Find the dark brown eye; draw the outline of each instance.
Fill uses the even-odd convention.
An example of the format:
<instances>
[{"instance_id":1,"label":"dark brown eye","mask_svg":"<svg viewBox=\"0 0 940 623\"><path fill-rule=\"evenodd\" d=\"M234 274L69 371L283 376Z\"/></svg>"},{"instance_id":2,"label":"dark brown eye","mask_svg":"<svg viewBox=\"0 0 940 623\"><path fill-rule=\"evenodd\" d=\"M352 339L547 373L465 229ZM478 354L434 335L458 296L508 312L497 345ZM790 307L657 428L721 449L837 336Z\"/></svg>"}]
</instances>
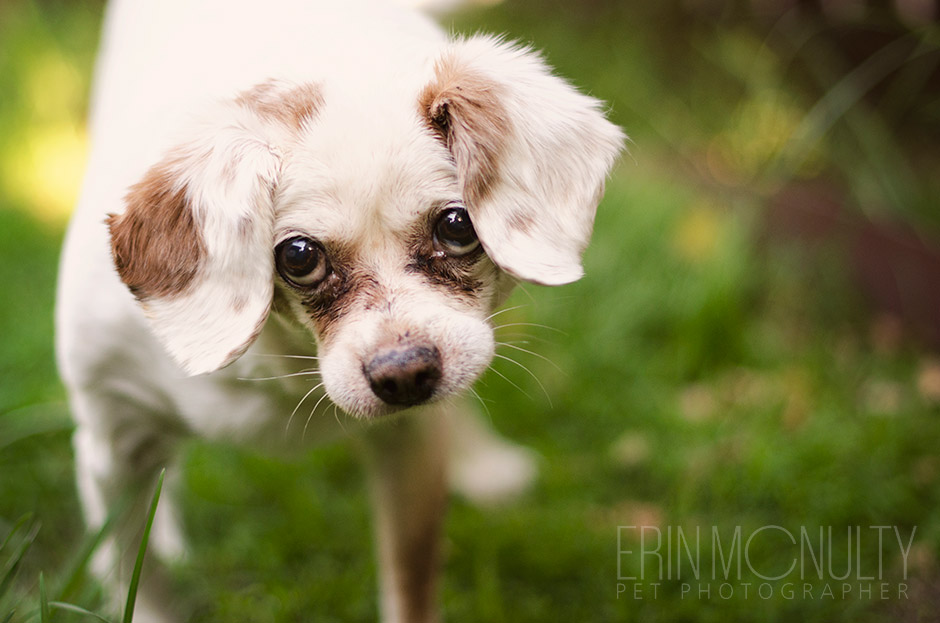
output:
<instances>
[{"instance_id":1,"label":"dark brown eye","mask_svg":"<svg viewBox=\"0 0 940 623\"><path fill-rule=\"evenodd\" d=\"M450 256L457 257L467 255L477 249L480 244L466 208L462 207L452 207L445 210L438 219L434 229L434 242L436 247Z\"/></svg>"},{"instance_id":2,"label":"dark brown eye","mask_svg":"<svg viewBox=\"0 0 940 623\"><path fill-rule=\"evenodd\" d=\"M319 244L310 238L301 236L297 236L279 243L275 250L275 258L277 270L284 279L298 286L305 287L315 286L329 274L329 268L325 252Z\"/></svg>"}]
</instances>

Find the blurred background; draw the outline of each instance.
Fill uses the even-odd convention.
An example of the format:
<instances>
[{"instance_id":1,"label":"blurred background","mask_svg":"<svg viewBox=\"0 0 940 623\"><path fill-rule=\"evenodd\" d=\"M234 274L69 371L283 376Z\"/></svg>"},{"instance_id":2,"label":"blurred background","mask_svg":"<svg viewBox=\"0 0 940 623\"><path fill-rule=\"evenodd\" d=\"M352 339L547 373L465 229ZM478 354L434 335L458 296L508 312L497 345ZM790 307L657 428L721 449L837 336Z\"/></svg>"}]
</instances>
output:
<instances>
[{"instance_id":1,"label":"blurred background","mask_svg":"<svg viewBox=\"0 0 940 623\"><path fill-rule=\"evenodd\" d=\"M453 621L936 621L940 610L940 8L935 0L509 0L444 18L453 32L496 31L539 48L560 74L610 105L610 117L630 134L631 146L607 186L582 282L558 289L522 288L512 299L500 337L538 355L507 349L478 387L494 427L540 453L542 474L533 491L506 508L481 509L456 500L448 519L443 603ZM52 316L58 247L84 171L87 99L103 4L96 0L4 0L0 5L0 485L0 622L36 618L42 571L49 596L100 610L100 590L85 576L85 553L94 546L84 536L72 481L69 418L54 368ZM346 444L326 447L303 461L285 462L226 447L191 444L182 488L194 558L177 579L197 621L368 621L376 618L370 522L360 467ZM831 528L828 573L801 575L800 568L774 583L769 599L739 589L760 577L737 577L730 598L683 593L688 577L663 579L656 595L616 594L623 577L638 575L631 526L722 532L774 525L795 533ZM911 543L905 556L893 541L855 546L848 527L893 526ZM751 552L764 568L786 569L793 552L767 546ZM889 597L857 590L871 569L892 588ZM849 595L836 588L847 564L855 575ZM789 580L811 589L788 599L779 586ZM697 546L705 562L714 554L705 540ZM83 619L58 610L56 620Z\"/></svg>"}]
</instances>

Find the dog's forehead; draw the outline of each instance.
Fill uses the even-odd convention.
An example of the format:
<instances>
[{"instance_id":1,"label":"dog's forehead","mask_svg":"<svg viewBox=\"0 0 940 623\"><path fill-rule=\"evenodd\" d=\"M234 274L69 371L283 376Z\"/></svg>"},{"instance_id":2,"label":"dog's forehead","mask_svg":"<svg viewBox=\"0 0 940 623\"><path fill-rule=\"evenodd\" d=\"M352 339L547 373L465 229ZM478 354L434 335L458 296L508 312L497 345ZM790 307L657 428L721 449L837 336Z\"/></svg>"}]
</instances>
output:
<instances>
[{"instance_id":1,"label":"dog's forehead","mask_svg":"<svg viewBox=\"0 0 940 623\"><path fill-rule=\"evenodd\" d=\"M360 124L350 127L343 115L326 114L317 119L304 133L292 151L282 175L277 208L277 227L279 231L301 231L324 240L343 242L360 241L380 234L402 236L427 221L428 214L459 198L455 165L443 145L425 130L417 119L409 118L384 123Z\"/></svg>"}]
</instances>

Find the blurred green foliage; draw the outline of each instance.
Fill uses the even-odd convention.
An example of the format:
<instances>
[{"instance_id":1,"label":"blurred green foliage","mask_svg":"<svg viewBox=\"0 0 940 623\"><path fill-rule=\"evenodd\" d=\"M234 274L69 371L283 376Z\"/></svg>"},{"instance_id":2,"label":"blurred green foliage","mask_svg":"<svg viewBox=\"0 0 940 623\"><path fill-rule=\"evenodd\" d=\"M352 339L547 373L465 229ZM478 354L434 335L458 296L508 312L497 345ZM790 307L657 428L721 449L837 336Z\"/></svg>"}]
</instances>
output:
<instances>
[{"instance_id":1,"label":"blurred green foliage","mask_svg":"<svg viewBox=\"0 0 940 623\"><path fill-rule=\"evenodd\" d=\"M800 9L766 16L741 3L512 1L460 14L448 22L457 32L500 31L542 49L560 73L611 105L611 116L632 135L631 149L609 182L582 282L557 290L522 287L500 317L499 339L540 354L536 357L508 347L501 351L526 367L499 359L477 388L495 427L540 453L542 474L534 490L516 505L490 511L455 501L447 526L443 604L451 621L922 621L939 610L940 480L940 361L896 318L869 312L839 235L806 245L780 241L766 215L787 187L811 181L834 193L841 205L835 228L881 219L907 222L927 240L938 227L938 29L879 14L847 19ZM62 192L47 193L35 182L59 162L42 145L79 145L100 4L18 1L0 6L0 271L0 321L0 535L28 511L42 524L8 592L0 595L0 621L15 607L14 622L39 608L38 573L53 580L65 573L82 529L71 479L68 420L54 372L51 324L57 248L63 225L56 213ZM343 443L291 463L229 448L193 443L186 453L183 492L194 556L178 577L196 621L375 620L376 610L369 510L358 463ZM617 596L618 558L634 573L635 559L618 556L618 525L731 529L778 525L793 531L889 524L915 536L906 569L892 544L863 553L867 566L884 556L884 581L909 585L906 599L819 597L824 581L808 579L816 598L743 598L691 598L678 580L663 581L656 599ZM755 553L764 568L786 569L787 552L765 547ZM101 607L96 586L84 580L71 597L85 607ZM853 546L842 542L833 556L844 563ZM55 611L56 621L79 616Z\"/></svg>"}]
</instances>

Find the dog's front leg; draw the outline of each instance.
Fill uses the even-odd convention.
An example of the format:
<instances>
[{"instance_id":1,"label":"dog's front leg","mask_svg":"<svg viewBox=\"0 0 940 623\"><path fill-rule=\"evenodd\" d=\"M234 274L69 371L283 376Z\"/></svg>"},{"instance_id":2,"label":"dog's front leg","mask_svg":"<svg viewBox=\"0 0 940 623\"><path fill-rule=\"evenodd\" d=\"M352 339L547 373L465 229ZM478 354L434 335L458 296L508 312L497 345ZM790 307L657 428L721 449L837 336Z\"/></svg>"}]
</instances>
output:
<instances>
[{"instance_id":1,"label":"dog's front leg","mask_svg":"<svg viewBox=\"0 0 940 623\"><path fill-rule=\"evenodd\" d=\"M430 408L386 424L378 424L364 436L363 447L371 484L377 534L382 616L384 623L406 623L438 621L437 585L440 531L445 511L446 497L445 453L446 420L438 408Z\"/></svg>"}]
</instances>

